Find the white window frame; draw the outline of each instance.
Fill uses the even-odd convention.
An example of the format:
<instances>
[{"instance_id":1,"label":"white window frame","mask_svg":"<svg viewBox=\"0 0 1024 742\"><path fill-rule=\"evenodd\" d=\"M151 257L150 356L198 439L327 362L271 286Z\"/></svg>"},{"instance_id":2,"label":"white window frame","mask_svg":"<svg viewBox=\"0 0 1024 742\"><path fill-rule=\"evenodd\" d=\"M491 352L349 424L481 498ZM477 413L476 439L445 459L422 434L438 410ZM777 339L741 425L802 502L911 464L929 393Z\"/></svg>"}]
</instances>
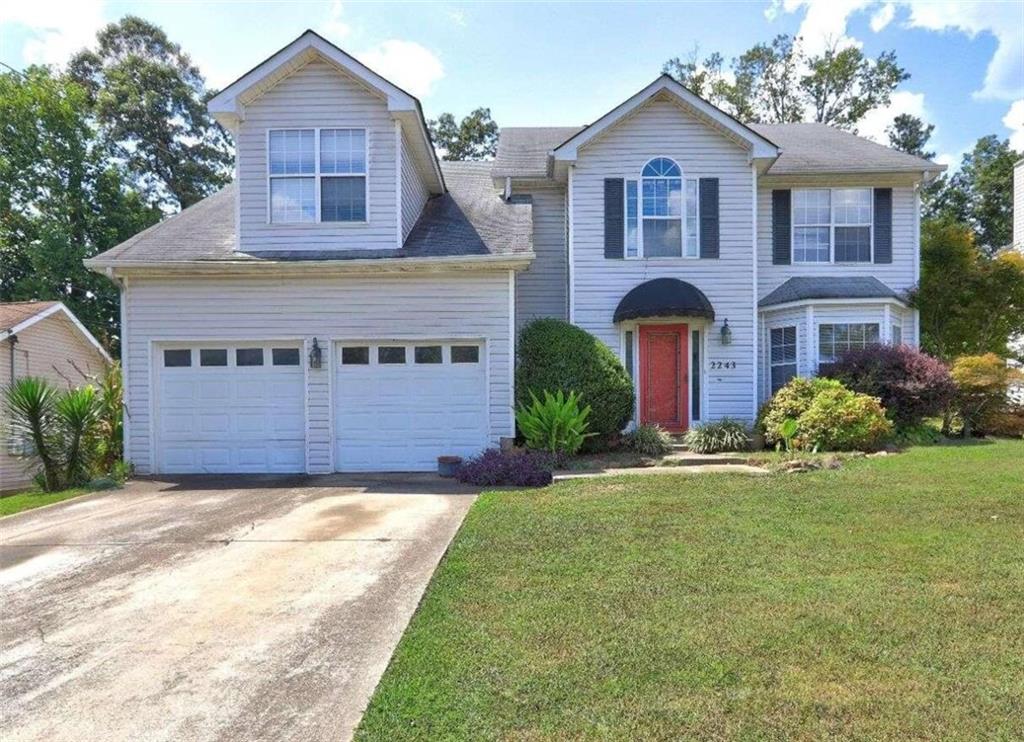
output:
<instances>
[{"instance_id":1,"label":"white window frame","mask_svg":"<svg viewBox=\"0 0 1024 742\"><path fill-rule=\"evenodd\" d=\"M665 155L657 155L647 159L641 167L639 177L624 179L623 202L623 246L624 258L633 260L638 259L661 260L700 259L700 191L699 178L689 178L676 159ZM682 199L680 220L681 224L680 256L664 256L648 257L644 255L643 238L643 224L645 219L660 220L676 219L670 216L643 216L643 184L645 180L663 179L664 176L642 176L643 170L651 162L657 159L667 159L679 168L682 187L681 198ZM688 255L686 251L686 242L688 221L687 208L687 185L691 180L695 186L696 208L695 218L696 234L695 254ZM630 183L634 183L637 191L637 255L628 255L628 237L629 222L628 205L629 201L628 192Z\"/></svg>"},{"instance_id":2,"label":"white window frame","mask_svg":"<svg viewBox=\"0 0 1024 742\"><path fill-rule=\"evenodd\" d=\"M767 351L768 361L767 365L768 369L766 383L767 381L766 391L769 398L775 393L772 389L772 369L781 366L788 366L792 365L794 368L794 376L791 378L796 378L800 376L800 332L799 323L795 322L786 322L786 323L771 325L767 328ZM777 363L773 361L772 354L773 347L772 340L772 331L779 330L783 332L791 327L794 332L794 340L795 356L793 362Z\"/></svg>"},{"instance_id":3,"label":"white window frame","mask_svg":"<svg viewBox=\"0 0 1024 742\"><path fill-rule=\"evenodd\" d=\"M369 225L370 220L369 171L370 131L364 127L340 126L317 127L273 127L266 130L265 144L267 185L267 224L282 225L303 225L320 224L336 227ZM306 174L272 174L270 164L270 143L271 133L285 131L314 131L314 172ZM322 221L321 206L321 181L326 178L346 178L362 177L364 181L364 221ZM315 217L313 222L295 221L277 221L273 220L271 182L274 178L307 178L314 181L314 193ZM363 157L364 169L362 173L322 173L320 161L320 137L323 130L334 131L363 131L364 147Z\"/></svg>"},{"instance_id":4,"label":"white window frame","mask_svg":"<svg viewBox=\"0 0 1024 742\"><path fill-rule=\"evenodd\" d=\"M793 264L806 265L866 265L874 263L874 188L854 187L833 187L831 188L805 188L793 189L793 196L790 200L791 204L790 225L791 225L790 244ZM835 261L835 231L836 227L868 227L870 238L870 258L865 261ZM869 199L870 215L868 223L848 224L837 224L835 219L834 198L835 191L853 190L870 191ZM795 233L797 228L817 228L829 228L829 261L809 261L796 259L795 242ZM829 192L829 222L818 224L796 224L795 216L796 208L796 192L825 191Z\"/></svg>"},{"instance_id":5,"label":"white window frame","mask_svg":"<svg viewBox=\"0 0 1024 742\"><path fill-rule=\"evenodd\" d=\"M821 339L821 328L824 326L830 326L834 327L843 326L847 327L847 333L849 333L849 327L859 325L866 327L874 325L877 329L878 337L877 345L881 345L885 343L882 335L883 323L878 320L873 321L828 321L816 323L814 329L815 335L816 355L815 361L817 368L824 364L835 363L835 358L825 359L822 356ZM865 348L869 346L865 340ZM835 347L834 338L833 340L833 348ZM850 350L854 349L851 345Z\"/></svg>"}]
</instances>

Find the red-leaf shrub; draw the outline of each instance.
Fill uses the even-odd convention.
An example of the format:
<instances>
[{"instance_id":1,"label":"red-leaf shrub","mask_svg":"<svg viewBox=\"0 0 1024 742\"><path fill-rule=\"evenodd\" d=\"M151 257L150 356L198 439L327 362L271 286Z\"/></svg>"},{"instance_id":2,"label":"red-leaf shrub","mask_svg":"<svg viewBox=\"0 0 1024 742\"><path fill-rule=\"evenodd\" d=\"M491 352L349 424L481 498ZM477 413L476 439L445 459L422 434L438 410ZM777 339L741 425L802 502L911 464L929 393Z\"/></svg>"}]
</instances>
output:
<instances>
[{"instance_id":1,"label":"red-leaf shrub","mask_svg":"<svg viewBox=\"0 0 1024 742\"><path fill-rule=\"evenodd\" d=\"M464 462L459 468L456 475L460 482L482 487L493 486L540 487L552 483L552 471L556 463L551 455L543 452L532 452L524 451L508 452L495 448L491 448Z\"/></svg>"},{"instance_id":2,"label":"red-leaf shrub","mask_svg":"<svg viewBox=\"0 0 1024 742\"><path fill-rule=\"evenodd\" d=\"M926 417L941 414L956 394L956 386L948 368L939 360L909 346L876 345L845 353L828 369L827 376L837 379L850 389L879 398L889 417L900 427L916 426Z\"/></svg>"}]
</instances>

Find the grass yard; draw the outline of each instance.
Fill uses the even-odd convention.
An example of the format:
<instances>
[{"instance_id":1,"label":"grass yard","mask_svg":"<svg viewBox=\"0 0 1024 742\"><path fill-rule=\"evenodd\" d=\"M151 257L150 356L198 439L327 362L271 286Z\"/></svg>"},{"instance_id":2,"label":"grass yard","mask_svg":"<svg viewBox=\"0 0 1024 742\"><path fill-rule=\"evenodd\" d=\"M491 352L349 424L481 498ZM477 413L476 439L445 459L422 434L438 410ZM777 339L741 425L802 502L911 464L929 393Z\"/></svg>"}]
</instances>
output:
<instances>
[{"instance_id":1,"label":"grass yard","mask_svg":"<svg viewBox=\"0 0 1024 742\"><path fill-rule=\"evenodd\" d=\"M851 461L841 470L755 478L733 475L628 477L567 481L543 490L488 492L476 502L432 582L367 710L357 740L734 739L1024 739L1024 442L1002 442L922 448L897 456Z\"/></svg>"},{"instance_id":2,"label":"grass yard","mask_svg":"<svg viewBox=\"0 0 1024 742\"><path fill-rule=\"evenodd\" d=\"M54 492L30 491L0 497L0 517L58 502L87 493L87 489L75 488Z\"/></svg>"}]
</instances>

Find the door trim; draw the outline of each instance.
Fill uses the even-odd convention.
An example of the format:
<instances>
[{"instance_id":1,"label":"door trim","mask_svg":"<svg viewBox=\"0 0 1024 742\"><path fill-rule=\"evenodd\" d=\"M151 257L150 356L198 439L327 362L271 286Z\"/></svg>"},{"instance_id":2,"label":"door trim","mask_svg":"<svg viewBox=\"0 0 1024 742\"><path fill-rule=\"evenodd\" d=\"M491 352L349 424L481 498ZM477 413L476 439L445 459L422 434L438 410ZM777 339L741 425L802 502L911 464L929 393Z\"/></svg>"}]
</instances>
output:
<instances>
[{"instance_id":1,"label":"door trim","mask_svg":"<svg viewBox=\"0 0 1024 742\"><path fill-rule=\"evenodd\" d=\"M648 391L648 365L649 361L646 340L651 333L675 332L680 341L678 347L677 367L680 381L675 391L677 407L680 413L678 425L661 425L670 432L681 433L689 428L689 361L690 327L688 323L638 324L639 364L639 404L638 416L640 424L649 424L646 414L646 399Z\"/></svg>"}]
</instances>

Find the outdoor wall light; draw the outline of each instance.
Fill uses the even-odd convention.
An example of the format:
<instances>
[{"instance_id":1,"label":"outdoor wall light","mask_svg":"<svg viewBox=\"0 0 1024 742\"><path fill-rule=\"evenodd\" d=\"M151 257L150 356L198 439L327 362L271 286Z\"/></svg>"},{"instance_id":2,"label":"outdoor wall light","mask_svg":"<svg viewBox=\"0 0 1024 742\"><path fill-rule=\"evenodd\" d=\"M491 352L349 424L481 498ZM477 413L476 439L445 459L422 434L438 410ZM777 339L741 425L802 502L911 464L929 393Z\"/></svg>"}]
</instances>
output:
<instances>
[{"instance_id":1,"label":"outdoor wall light","mask_svg":"<svg viewBox=\"0 0 1024 742\"><path fill-rule=\"evenodd\" d=\"M722 345L730 345L732 341L732 331L728 324L728 320L726 318L720 332L721 336L721 341Z\"/></svg>"},{"instance_id":2,"label":"outdoor wall light","mask_svg":"<svg viewBox=\"0 0 1024 742\"><path fill-rule=\"evenodd\" d=\"M309 362L310 368L317 369L321 368L322 362L322 350L319 345L316 337L314 337L309 356Z\"/></svg>"}]
</instances>

